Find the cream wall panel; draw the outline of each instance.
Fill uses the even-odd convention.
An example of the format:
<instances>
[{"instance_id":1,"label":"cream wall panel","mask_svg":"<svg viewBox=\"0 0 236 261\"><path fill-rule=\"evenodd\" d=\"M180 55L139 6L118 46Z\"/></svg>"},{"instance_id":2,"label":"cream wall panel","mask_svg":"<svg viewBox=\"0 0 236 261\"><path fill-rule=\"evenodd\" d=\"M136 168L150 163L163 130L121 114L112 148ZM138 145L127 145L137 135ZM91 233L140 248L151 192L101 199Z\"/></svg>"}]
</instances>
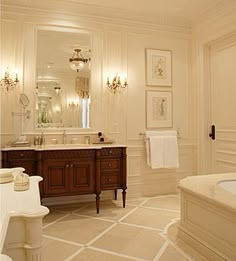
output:
<instances>
[{"instance_id":1,"label":"cream wall panel","mask_svg":"<svg viewBox=\"0 0 236 261\"><path fill-rule=\"evenodd\" d=\"M11 77L14 78L17 71L19 78L20 82L17 87L14 91L9 91L8 93L1 91L1 132L4 136L3 138L10 134L11 136L11 140L16 138L22 131L22 127L20 119L18 116L13 116L11 112L19 112L21 109L19 102L19 94L21 93L22 83L22 71L20 65L20 54L19 50L21 46L22 37L19 37L19 32L21 29L18 20L9 20L1 19L1 35L2 33L1 42L1 78L4 77L5 70L8 68Z\"/></svg>"},{"instance_id":2,"label":"cream wall panel","mask_svg":"<svg viewBox=\"0 0 236 261\"><path fill-rule=\"evenodd\" d=\"M24 63L23 67L24 83L24 92L28 97L30 101L30 110L33 112L30 119L23 119L23 132L31 132L35 130L36 124L36 120L35 122L36 117L35 113L36 87L36 47L37 49L36 40L36 36L35 25L30 23L24 23L24 33L23 31L24 37Z\"/></svg>"},{"instance_id":3,"label":"cream wall panel","mask_svg":"<svg viewBox=\"0 0 236 261\"><path fill-rule=\"evenodd\" d=\"M189 101L189 92L190 88L189 83L189 78L190 74L189 67L189 55L190 41L183 39L179 39L168 37L159 36L157 33L156 35L128 34L128 68L129 80L128 103L128 120L127 124L128 134L128 138L133 138L138 136L139 132L144 132L146 123L145 121L146 115L145 91L150 90L164 90L173 92L173 126L176 130L179 128L183 137L188 137L190 125L188 113L191 105L186 102L186 103L182 100ZM172 87L154 87L146 86L145 79L145 48L163 49L172 50L172 58L173 80Z\"/></svg>"},{"instance_id":4,"label":"cream wall panel","mask_svg":"<svg viewBox=\"0 0 236 261\"><path fill-rule=\"evenodd\" d=\"M127 53L126 34L119 32L112 31L108 31L104 33L104 67L103 74L104 82L103 91L104 98L103 109L104 113L103 114L106 119L104 123L104 128L108 135L112 138L119 142L124 142L126 134L125 130L126 128L126 101L127 91L125 90L120 93L112 93L110 89L106 85L107 78L108 76L111 83L113 79L117 73L121 78L122 81L127 75L126 69L127 65L127 61L126 57Z\"/></svg>"},{"instance_id":5,"label":"cream wall panel","mask_svg":"<svg viewBox=\"0 0 236 261\"><path fill-rule=\"evenodd\" d=\"M178 181L185 177L196 174L196 168L195 159L196 157L195 146L191 145L179 145L179 149L180 169L152 169L147 165L146 160L146 150L144 144L141 146L129 146L128 153L128 188L131 186L133 189L136 185L140 187L140 195L144 196L148 196L158 194L176 193L178 191L176 190L178 183Z\"/></svg>"}]
</instances>

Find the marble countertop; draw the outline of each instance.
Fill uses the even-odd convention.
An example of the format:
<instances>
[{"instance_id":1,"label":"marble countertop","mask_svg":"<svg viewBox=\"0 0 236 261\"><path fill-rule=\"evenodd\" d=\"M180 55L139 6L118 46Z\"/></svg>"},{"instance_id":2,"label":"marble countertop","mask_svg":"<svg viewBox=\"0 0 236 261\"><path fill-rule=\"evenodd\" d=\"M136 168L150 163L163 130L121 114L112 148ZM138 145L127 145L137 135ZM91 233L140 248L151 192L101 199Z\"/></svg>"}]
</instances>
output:
<instances>
[{"instance_id":1,"label":"marble countertop","mask_svg":"<svg viewBox=\"0 0 236 261\"><path fill-rule=\"evenodd\" d=\"M178 187L179 189L196 195L196 194L200 197L202 197L209 201L212 201L217 202L224 206L229 207L235 211L236 213L236 197L235 195L220 187L219 184L220 182L228 180L235 180L236 182L236 173L226 173L224 174L212 174L206 175L190 176L185 178L179 182L179 186Z\"/></svg>"},{"instance_id":2,"label":"marble countertop","mask_svg":"<svg viewBox=\"0 0 236 261\"><path fill-rule=\"evenodd\" d=\"M14 191L14 182L5 183L0 185L0 195L1 193L0 202L0 253L2 253L3 248L6 234L9 221L11 217L26 217L31 218L42 217L48 214L49 212L48 208L41 206L39 190L39 182L43 180L41 176L32 176L29 178L30 182L30 188L25 191Z\"/></svg>"},{"instance_id":3,"label":"marble countertop","mask_svg":"<svg viewBox=\"0 0 236 261\"><path fill-rule=\"evenodd\" d=\"M111 148L122 147L127 147L127 145L121 144L46 144L48 145L37 146L30 146L24 147L26 146L18 147L5 147L0 150L5 151L24 150L33 150L37 151L52 150L64 150L91 149Z\"/></svg>"}]
</instances>

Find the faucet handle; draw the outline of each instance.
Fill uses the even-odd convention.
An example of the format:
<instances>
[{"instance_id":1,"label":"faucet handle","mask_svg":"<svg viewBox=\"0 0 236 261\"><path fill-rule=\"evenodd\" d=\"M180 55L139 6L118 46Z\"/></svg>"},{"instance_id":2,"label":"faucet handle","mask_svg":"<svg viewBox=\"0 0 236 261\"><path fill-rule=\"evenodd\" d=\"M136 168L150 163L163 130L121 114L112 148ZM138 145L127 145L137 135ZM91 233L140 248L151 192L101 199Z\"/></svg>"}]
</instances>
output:
<instances>
[{"instance_id":1,"label":"faucet handle","mask_svg":"<svg viewBox=\"0 0 236 261\"><path fill-rule=\"evenodd\" d=\"M85 141L85 144L90 144L90 136L86 136L84 137Z\"/></svg>"}]
</instances>

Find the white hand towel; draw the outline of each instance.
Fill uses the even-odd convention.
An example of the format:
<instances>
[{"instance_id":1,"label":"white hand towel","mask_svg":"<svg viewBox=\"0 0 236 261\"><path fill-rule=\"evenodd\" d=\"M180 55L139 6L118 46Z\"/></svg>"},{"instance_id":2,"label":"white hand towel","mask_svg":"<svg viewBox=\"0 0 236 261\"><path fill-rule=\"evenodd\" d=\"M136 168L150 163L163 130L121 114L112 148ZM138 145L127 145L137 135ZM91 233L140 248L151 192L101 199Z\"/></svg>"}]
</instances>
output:
<instances>
[{"instance_id":1,"label":"white hand towel","mask_svg":"<svg viewBox=\"0 0 236 261\"><path fill-rule=\"evenodd\" d=\"M147 165L150 166L151 166L150 161L150 139L148 139L152 136L176 136L177 138L177 131L173 130L168 130L170 131L147 131L145 132L146 144L146 151Z\"/></svg>"},{"instance_id":2,"label":"white hand towel","mask_svg":"<svg viewBox=\"0 0 236 261\"><path fill-rule=\"evenodd\" d=\"M163 150L164 156L163 154L164 160L164 167L167 168L179 168L179 164L178 149L177 137L175 136L165 136L167 137L163 137L164 151Z\"/></svg>"},{"instance_id":3,"label":"white hand towel","mask_svg":"<svg viewBox=\"0 0 236 261\"><path fill-rule=\"evenodd\" d=\"M147 162L148 166L152 166L150 167L154 169L157 168L177 168L179 167L178 146L177 139L177 135L176 131L150 131L149 133L148 131L149 138L147 138L146 143Z\"/></svg>"},{"instance_id":4,"label":"white hand towel","mask_svg":"<svg viewBox=\"0 0 236 261\"><path fill-rule=\"evenodd\" d=\"M152 169L159 168L164 168L164 137L162 136L151 136L149 137L150 143L150 165Z\"/></svg>"}]
</instances>

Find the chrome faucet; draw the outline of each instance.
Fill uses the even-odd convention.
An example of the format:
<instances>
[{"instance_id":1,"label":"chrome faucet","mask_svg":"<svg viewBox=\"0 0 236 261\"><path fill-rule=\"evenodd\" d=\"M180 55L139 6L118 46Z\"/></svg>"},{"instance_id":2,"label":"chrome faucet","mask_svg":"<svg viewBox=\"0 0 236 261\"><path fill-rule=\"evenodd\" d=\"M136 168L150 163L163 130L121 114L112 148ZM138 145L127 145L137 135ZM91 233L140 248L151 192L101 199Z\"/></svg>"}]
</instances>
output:
<instances>
[{"instance_id":1,"label":"chrome faucet","mask_svg":"<svg viewBox=\"0 0 236 261\"><path fill-rule=\"evenodd\" d=\"M42 131L39 141L39 145L41 145L41 146L45 145L45 139L44 134Z\"/></svg>"},{"instance_id":2,"label":"chrome faucet","mask_svg":"<svg viewBox=\"0 0 236 261\"><path fill-rule=\"evenodd\" d=\"M63 132L62 136L63 134L63 143L65 146L66 142L66 130L64 128Z\"/></svg>"}]
</instances>

